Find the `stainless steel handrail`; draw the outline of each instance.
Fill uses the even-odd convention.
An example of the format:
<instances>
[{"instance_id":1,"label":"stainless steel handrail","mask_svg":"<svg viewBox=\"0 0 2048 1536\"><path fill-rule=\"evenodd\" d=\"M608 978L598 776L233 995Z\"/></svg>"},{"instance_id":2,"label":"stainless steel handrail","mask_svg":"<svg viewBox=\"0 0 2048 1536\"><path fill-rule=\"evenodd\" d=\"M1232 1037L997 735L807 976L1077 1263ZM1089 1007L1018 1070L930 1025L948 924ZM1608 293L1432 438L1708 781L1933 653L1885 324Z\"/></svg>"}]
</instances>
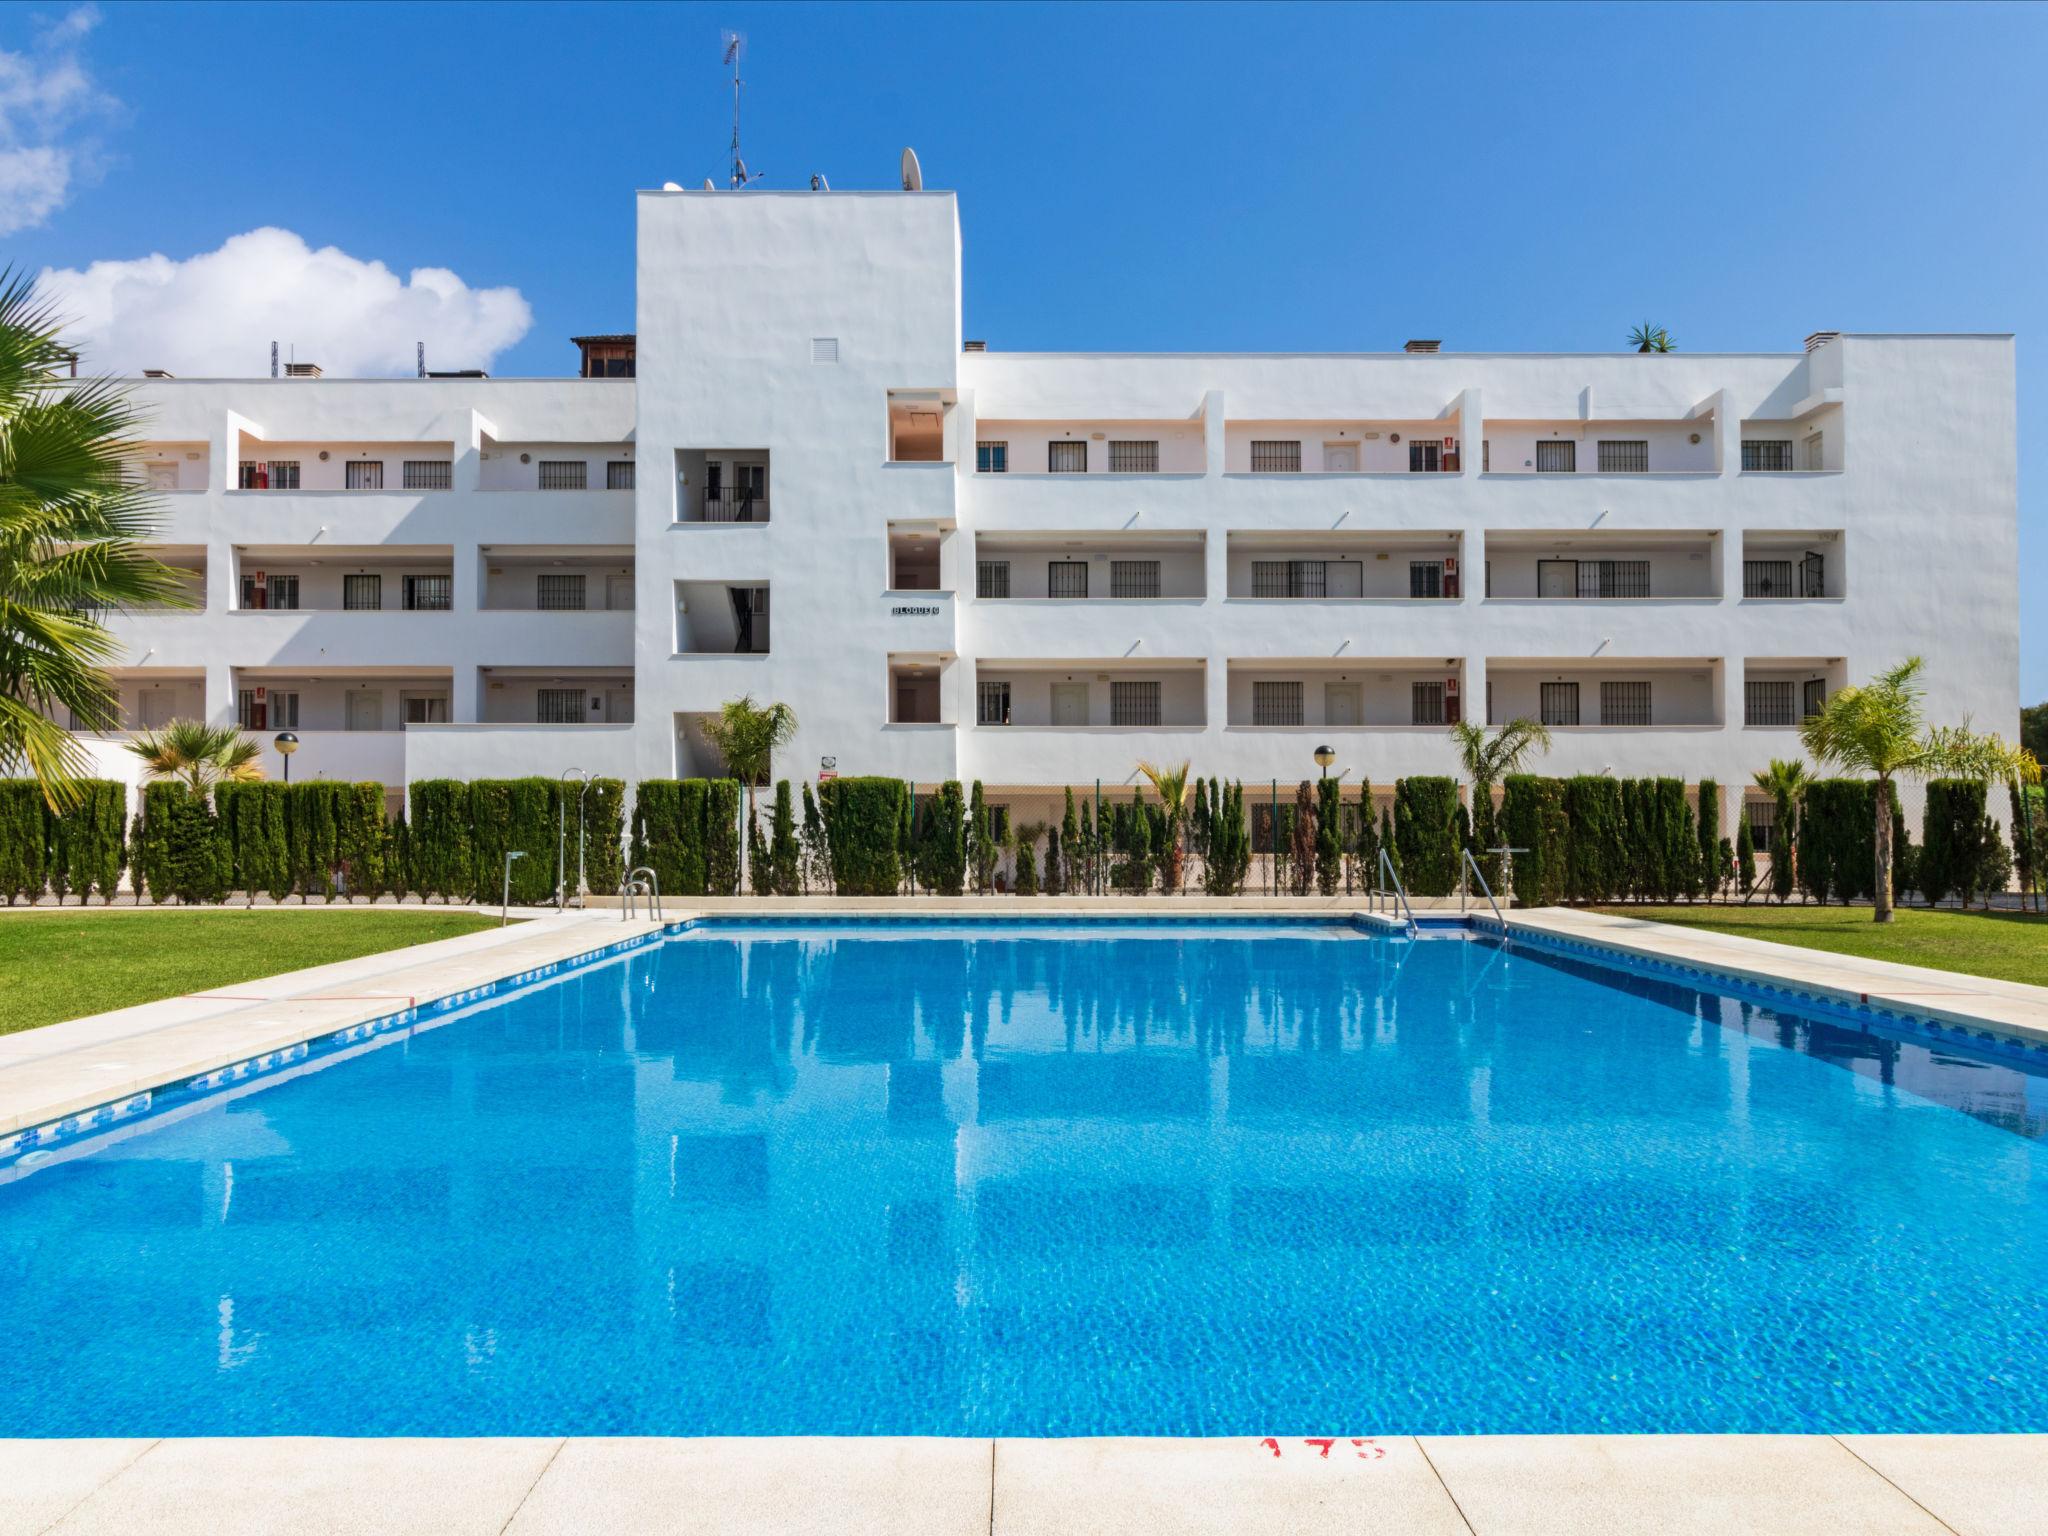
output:
<instances>
[{"instance_id":1,"label":"stainless steel handrail","mask_svg":"<svg viewBox=\"0 0 2048 1536\"><path fill-rule=\"evenodd\" d=\"M1471 877L1476 879L1491 908L1496 919L1505 927L1504 917L1485 877L1469 849L1460 849L1464 867L1461 871L1460 910L1464 912L1467 886L1463 877L1468 870Z\"/></svg>"},{"instance_id":2,"label":"stainless steel handrail","mask_svg":"<svg viewBox=\"0 0 2048 1536\"><path fill-rule=\"evenodd\" d=\"M652 915L655 922L665 922L656 872L649 866L638 866L628 872L628 882L639 887L642 893L649 895ZM637 878L644 875L644 881Z\"/></svg>"},{"instance_id":3,"label":"stainless steel handrail","mask_svg":"<svg viewBox=\"0 0 2048 1536\"><path fill-rule=\"evenodd\" d=\"M1377 877L1380 882L1378 893L1382 898L1392 895L1398 897L1399 906L1405 916L1412 936L1419 929L1406 892L1385 848L1378 849L1378 866ZM1391 881L1391 891L1387 886Z\"/></svg>"}]
</instances>

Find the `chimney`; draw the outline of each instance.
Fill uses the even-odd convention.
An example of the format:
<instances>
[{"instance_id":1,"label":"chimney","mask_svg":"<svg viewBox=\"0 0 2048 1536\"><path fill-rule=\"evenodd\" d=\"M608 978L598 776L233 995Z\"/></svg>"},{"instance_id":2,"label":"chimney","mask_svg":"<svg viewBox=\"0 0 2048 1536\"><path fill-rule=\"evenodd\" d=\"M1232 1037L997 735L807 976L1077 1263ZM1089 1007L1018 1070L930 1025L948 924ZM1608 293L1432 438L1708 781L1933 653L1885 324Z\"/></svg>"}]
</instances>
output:
<instances>
[{"instance_id":1,"label":"chimney","mask_svg":"<svg viewBox=\"0 0 2048 1536\"><path fill-rule=\"evenodd\" d=\"M1805 339L1805 351L1812 352L1839 338L1841 332L1830 330L1813 332Z\"/></svg>"},{"instance_id":2,"label":"chimney","mask_svg":"<svg viewBox=\"0 0 2048 1536\"><path fill-rule=\"evenodd\" d=\"M323 374L319 364L309 363L290 362L285 365L284 373L287 378L306 379L317 379Z\"/></svg>"},{"instance_id":3,"label":"chimney","mask_svg":"<svg viewBox=\"0 0 2048 1536\"><path fill-rule=\"evenodd\" d=\"M170 379L175 376L167 370L159 368L146 368L142 371L142 375L145 379L162 380Z\"/></svg>"},{"instance_id":4,"label":"chimney","mask_svg":"<svg viewBox=\"0 0 2048 1536\"><path fill-rule=\"evenodd\" d=\"M963 352L980 353L987 350L986 340L965 340L963 344Z\"/></svg>"},{"instance_id":5,"label":"chimney","mask_svg":"<svg viewBox=\"0 0 2048 1536\"><path fill-rule=\"evenodd\" d=\"M1404 344L1404 351L1409 354L1435 354L1440 351L1441 341L1436 339L1411 339Z\"/></svg>"}]
</instances>

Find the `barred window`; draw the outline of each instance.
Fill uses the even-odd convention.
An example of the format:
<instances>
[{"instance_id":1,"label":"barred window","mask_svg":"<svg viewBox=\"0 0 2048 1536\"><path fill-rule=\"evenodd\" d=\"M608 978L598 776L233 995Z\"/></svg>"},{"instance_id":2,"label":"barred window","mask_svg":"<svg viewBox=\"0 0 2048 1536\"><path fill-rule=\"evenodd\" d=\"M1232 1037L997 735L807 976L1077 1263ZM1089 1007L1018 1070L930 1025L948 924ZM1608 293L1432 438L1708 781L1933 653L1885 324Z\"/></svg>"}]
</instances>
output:
<instances>
[{"instance_id":1,"label":"barred window","mask_svg":"<svg viewBox=\"0 0 2048 1536\"><path fill-rule=\"evenodd\" d=\"M242 461L240 465L239 489L300 490L300 461Z\"/></svg>"},{"instance_id":2,"label":"barred window","mask_svg":"<svg viewBox=\"0 0 2048 1536\"><path fill-rule=\"evenodd\" d=\"M429 461L409 460L402 463L402 488L410 490L447 490L452 488L452 465L450 461L434 460Z\"/></svg>"},{"instance_id":3,"label":"barred window","mask_svg":"<svg viewBox=\"0 0 2048 1536\"><path fill-rule=\"evenodd\" d=\"M344 467L346 490L382 490L384 486L384 464L380 461L357 460L347 462Z\"/></svg>"},{"instance_id":4,"label":"barred window","mask_svg":"<svg viewBox=\"0 0 2048 1536\"><path fill-rule=\"evenodd\" d=\"M1549 440L1537 442L1535 446L1535 470L1539 473L1576 473L1575 440Z\"/></svg>"},{"instance_id":5,"label":"barred window","mask_svg":"<svg viewBox=\"0 0 2048 1536\"><path fill-rule=\"evenodd\" d=\"M1646 560L1588 560L1578 562L1577 587L1579 597L1607 599L1646 598L1650 596L1650 563Z\"/></svg>"},{"instance_id":6,"label":"barred window","mask_svg":"<svg viewBox=\"0 0 2048 1536\"><path fill-rule=\"evenodd\" d=\"M584 460L569 461L541 461L538 466L538 488L542 490L587 490L588 463Z\"/></svg>"},{"instance_id":7,"label":"barred window","mask_svg":"<svg viewBox=\"0 0 2048 1536\"><path fill-rule=\"evenodd\" d=\"M1444 566L1442 561L1410 561L1410 599L1434 599L1443 597Z\"/></svg>"},{"instance_id":8,"label":"barred window","mask_svg":"<svg viewBox=\"0 0 2048 1536\"><path fill-rule=\"evenodd\" d=\"M1744 598L1783 598L1798 595L1794 583L1794 563L1790 560L1745 560L1743 566Z\"/></svg>"},{"instance_id":9,"label":"barred window","mask_svg":"<svg viewBox=\"0 0 2048 1536\"><path fill-rule=\"evenodd\" d=\"M1138 440L1116 441L1109 442L1109 467L1111 473L1157 473L1159 468L1159 443L1155 440Z\"/></svg>"},{"instance_id":10,"label":"barred window","mask_svg":"<svg viewBox=\"0 0 2048 1536\"><path fill-rule=\"evenodd\" d=\"M1161 594L1161 562L1157 560L1111 560L1112 598L1158 598Z\"/></svg>"},{"instance_id":11,"label":"barred window","mask_svg":"<svg viewBox=\"0 0 2048 1536\"><path fill-rule=\"evenodd\" d=\"M1539 693L1540 723L1547 726L1577 726L1580 722L1579 699L1579 685L1575 682L1545 682L1540 684Z\"/></svg>"},{"instance_id":12,"label":"barred window","mask_svg":"<svg viewBox=\"0 0 2048 1536\"><path fill-rule=\"evenodd\" d=\"M1409 472L1438 472L1442 467L1442 445L1436 440L1411 440L1409 446Z\"/></svg>"},{"instance_id":13,"label":"barred window","mask_svg":"<svg viewBox=\"0 0 2048 1536\"><path fill-rule=\"evenodd\" d=\"M978 560L976 570L976 596L983 599L1005 599L1011 596L1010 565L1009 560Z\"/></svg>"},{"instance_id":14,"label":"barred window","mask_svg":"<svg viewBox=\"0 0 2048 1536\"><path fill-rule=\"evenodd\" d=\"M1299 440L1254 440L1251 444L1251 470L1255 473L1298 473L1301 469L1301 444Z\"/></svg>"},{"instance_id":15,"label":"barred window","mask_svg":"<svg viewBox=\"0 0 2048 1536\"><path fill-rule=\"evenodd\" d=\"M1599 473L1648 473L1648 440L1599 440L1597 446Z\"/></svg>"},{"instance_id":16,"label":"barred window","mask_svg":"<svg viewBox=\"0 0 2048 1536\"><path fill-rule=\"evenodd\" d=\"M636 461L625 461L608 461L606 469L606 489L616 491L629 491L637 489Z\"/></svg>"},{"instance_id":17,"label":"barred window","mask_svg":"<svg viewBox=\"0 0 2048 1536\"><path fill-rule=\"evenodd\" d=\"M1445 685L1441 682L1416 682L1411 684L1411 723L1417 725L1440 725L1445 723Z\"/></svg>"},{"instance_id":18,"label":"barred window","mask_svg":"<svg viewBox=\"0 0 2048 1536\"><path fill-rule=\"evenodd\" d=\"M582 611L586 606L586 576L581 573L546 573L537 576L536 608L545 611Z\"/></svg>"},{"instance_id":19,"label":"barred window","mask_svg":"<svg viewBox=\"0 0 2048 1536\"><path fill-rule=\"evenodd\" d=\"M295 574L269 574L260 588L254 575L243 575L241 588L242 594L241 608L247 609L296 610L299 606L299 577Z\"/></svg>"},{"instance_id":20,"label":"barred window","mask_svg":"<svg viewBox=\"0 0 2048 1536\"><path fill-rule=\"evenodd\" d=\"M1324 598L1327 594L1326 562L1321 560L1292 560L1258 561L1253 562L1253 596L1259 598Z\"/></svg>"},{"instance_id":21,"label":"barred window","mask_svg":"<svg viewBox=\"0 0 2048 1536\"><path fill-rule=\"evenodd\" d=\"M1085 561L1055 561L1048 563L1047 595L1052 598L1086 598L1088 594L1088 567Z\"/></svg>"},{"instance_id":22,"label":"barred window","mask_svg":"<svg viewBox=\"0 0 2048 1536\"><path fill-rule=\"evenodd\" d=\"M1304 722L1304 685L1298 681L1254 681L1252 690L1253 724L1260 726L1301 726Z\"/></svg>"},{"instance_id":23,"label":"barred window","mask_svg":"<svg viewBox=\"0 0 2048 1536\"><path fill-rule=\"evenodd\" d=\"M1777 817L1777 807L1774 798L1750 798L1745 800L1743 810L1752 835L1752 842L1760 846L1767 846L1775 829Z\"/></svg>"},{"instance_id":24,"label":"barred window","mask_svg":"<svg viewBox=\"0 0 2048 1536\"><path fill-rule=\"evenodd\" d=\"M585 693L581 688L539 688L536 694L536 721L543 724L564 723L580 723L584 717Z\"/></svg>"},{"instance_id":25,"label":"barred window","mask_svg":"<svg viewBox=\"0 0 2048 1536\"><path fill-rule=\"evenodd\" d=\"M1085 473L1087 469L1087 441L1056 441L1048 444L1048 473Z\"/></svg>"},{"instance_id":26,"label":"barred window","mask_svg":"<svg viewBox=\"0 0 2048 1536\"><path fill-rule=\"evenodd\" d=\"M1118 726L1158 726L1161 722L1161 684L1156 681L1116 681L1111 684L1111 724Z\"/></svg>"},{"instance_id":27,"label":"barred window","mask_svg":"<svg viewBox=\"0 0 2048 1536\"><path fill-rule=\"evenodd\" d=\"M984 726L1008 726L1011 722L1011 685L1008 681L996 682L983 681L977 685L977 724Z\"/></svg>"},{"instance_id":28,"label":"barred window","mask_svg":"<svg viewBox=\"0 0 2048 1536\"><path fill-rule=\"evenodd\" d=\"M1741 444L1741 469L1745 472L1788 472L1793 469L1792 440L1745 440Z\"/></svg>"},{"instance_id":29,"label":"barred window","mask_svg":"<svg viewBox=\"0 0 2048 1536\"><path fill-rule=\"evenodd\" d=\"M1647 681L1602 682L1600 686L1601 724L1608 726L1647 726L1652 724L1652 684Z\"/></svg>"},{"instance_id":30,"label":"barred window","mask_svg":"<svg viewBox=\"0 0 2048 1536\"><path fill-rule=\"evenodd\" d=\"M381 610L381 574L345 574L343 578L343 610L368 611Z\"/></svg>"},{"instance_id":31,"label":"barred window","mask_svg":"<svg viewBox=\"0 0 2048 1536\"><path fill-rule=\"evenodd\" d=\"M1744 690L1745 724L1749 726L1774 727L1794 725L1793 684L1788 680L1745 681Z\"/></svg>"},{"instance_id":32,"label":"barred window","mask_svg":"<svg viewBox=\"0 0 2048 1536\"><path fill-rule=\"evenodd\" d=\"M452 607L452 575L406 575L403 579L404 608L413 611L449 611Z\"/></svg>"},{"instance_id":33,"label":"barred window","mask_svg":"<svg viewBox=\"0 0 2048 1536\"><path fill-rule=\"evenodd\" d=\"M1007 473L1007 441L982 441L977 443L977 472L982 473Z\"/></svg>"}]
</instances>

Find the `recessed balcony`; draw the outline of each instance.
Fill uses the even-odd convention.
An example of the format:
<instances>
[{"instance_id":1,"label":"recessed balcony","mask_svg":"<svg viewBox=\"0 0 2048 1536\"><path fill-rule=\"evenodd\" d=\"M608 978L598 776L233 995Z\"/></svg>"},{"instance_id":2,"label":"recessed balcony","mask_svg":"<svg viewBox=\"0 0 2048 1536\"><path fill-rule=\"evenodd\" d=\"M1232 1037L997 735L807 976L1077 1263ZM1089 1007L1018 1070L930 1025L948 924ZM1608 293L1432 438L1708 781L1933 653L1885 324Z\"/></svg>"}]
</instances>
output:
<instances>
[{"instance_id":1,"label":"recessed balcony","mask_svg":"<svg viewBox=\"0 0 2048 1536\"><path fill-rule=\"evenodd\" d=\"M1463 717L1463 664L1459 658L1321 658L1234 660L1228 665L1228 727L1233 730L1376 730L1418 728L1439 731Z\"/></svg>"},{"instance_id":2,"label":"recessed balcony","mask_svg":"<svg viewBox=\"0 0 2048 1536\"><path fill-rule=\"evenodd\" d=\"M1171 420L1056 420L984 419L976 422L976 473L983 476L1070 476L1074 477L1199 476L1206 472L1206 451L1203 424L1199 418Z\"/></svg>"},{"instance_id":3,"label":"recessed balcony","mask_svg":"<svg viewBox=\"0 0 2048 1536\"><path fill-rule=\"evenodd\" d=\"M635 606L634 558L630 548L594 549L569 545L557 549L498 546L479 551L483 562L482 607L488 611L553 613L630 612Z\"/></svg>"},{"instance_id":4,"label":"recessed balcony","mask_svg":"<svg viewBox=\"0 0 2048 1536\"><path fill-rule=\"evenodd\" d=\"M1462 540L1456 532L1344 532L1260 531L1230 533L1227 546L1228 597L1234 601L1342 602L1456 601L1464 594Z\"/></svg>"},{"instance_id":5,"label":"recessed balcony","mask_svg":"<svg viewBox=\"0 0 2048 1536\"><path fill-rule=\"evenodd\" d=\"M1126 658L1081 661L981 660L975 665L976 724L983 727L1040 730L1200 731L1205 724L1205 663L1197 657L1138 661Z\"/></svg>"},{"instance_id":6,"label":"recessed balcony","mask_svg":"<svg viewBox=\"0 0 2048 1536\"><path fill-rule=\"evenodd\" d=\"M675 655L767 655L770 650L770 587L765 580L758 582L675 582Z\"/></svg>"},{"instance_id":7,"label":"recessed balcony","mask_svg":"<svg viewBox=\"0 0 2048 1536\"><path fill-rule=\"evenodd\" d=\"M759 526L770 521L770 452L766 449L730 448L677 449L674 455L672 518L678 524Z\"/></svg>"},{"instance_id":8,"label":"recessed balcony","mask_svg":"<svg viewBox=\"0 0 2048 1536\"><path fill-rule=\"evenodd\" d=\"M1596 602L1717 599L1720 595L1719 536L1707 530L1635 530L1601 527L1592 529L1522 531L1484 534L1486 599L1497 602Z\"/></svg>"},{"instance_id":9,"label":"recessed balcony","mask_svg":"<svg viewBox=\"0 0 2048 1536\"><path fill-rule=\"evenodd\" d=\"M1846 579L1843 536L1840 530L1788 532L1746 531L1743 536L1743 600L1748 601L1791 602L1839 599L1845 595Z\"/></svg>"},{"instance_id":10,"label":"recessed balcony","mask_svg":"<svg viewBox=\"0 0 2048 1536\"><path fill-rule=\"evenodd\" d=\"M1464 466L1462 428L1455 415L1404 420L1230 421L1225 430L1224 471L1231 475L1310 476L1402 475L1418 477L1459 474Z\"/></svg>"},{"instance_id":11,"label":"recessed balcony","mask_svg":"<svg viewBox=\"0 0 2048 1536\"><path fill-rule=\"evenodd\" d=\"M994 533L975 536L975 594L978 602L1113 602L1202 599L1206 592L1205 539L1200 532L1164 531L1138 534Z\"/></svg>"},{"instance_id":12,"label":"recessed balcony","mask_svg":"<svg viewBox=\"0 0 2048 1536\"><path fill-rule=\"evenodd\" d=\"M1720 661L1715 658L1617 658L1539 660L1524 658L1492 658L1487 661L1487 721L1493 723L1529 717L1559 732L1708 728L1720 725Z\"/></svg>"},{"instance_id":13,"label":"recessed balcony","mask_svg":"<svg viewBox=\"0 0 2048 1536\"><path fill-rule=\"evenodd\" d=\"M449 546L319 546L317 554L306 545L271 546L236 546L236 612L251 614L318 612L449 612L453 606L453 554Z\"/></svg>"}]
</instances>

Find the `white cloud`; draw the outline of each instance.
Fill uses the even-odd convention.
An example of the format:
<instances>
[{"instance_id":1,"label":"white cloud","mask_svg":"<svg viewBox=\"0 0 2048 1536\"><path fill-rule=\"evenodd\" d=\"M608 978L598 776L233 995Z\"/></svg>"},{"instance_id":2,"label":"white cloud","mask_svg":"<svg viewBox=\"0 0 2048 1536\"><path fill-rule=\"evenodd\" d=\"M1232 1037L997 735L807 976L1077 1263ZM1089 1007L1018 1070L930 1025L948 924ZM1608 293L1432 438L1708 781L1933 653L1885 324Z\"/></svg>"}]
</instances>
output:
<instances>
[{"instance_id":1,"label":"white cloud","mask_svg":"<svg viewBox=\"0 0 2048 1536\"><path fill-rule=\"evenodd\" d=\"M76 8L61 19L40 26L35 42L25 53L0 49L0 237L38 226L64 204L77 182L97 174L99 157L91 126L119 111L119 103L96 87L80 58L79 47L98 21L98 11L89 5Z\"/></svg>"},{"instance_id":2,"label":"white cloud","mask_svg":"<svg viewBox=\"0 0 2048 1536\"><path fill-rule=\"evenodd\" d=\"M360 259L332 246L315 250L293 231L268 227L233 236L218 249L177 261L160 253L132 260L99 261L83 269L45 269L40 278L42 293L66 320L66 332L93 373L133 374L151 366L190 376L256 376L268 373L270 341L276 340L333 375L405 375L414 371L416 342L425 341L430 368L490 367L498 354L522 338L532 325L532 309L515 287L473 288L447 268L415 267L404 280L379 261Z\"/></svg>"}]
</instances>

